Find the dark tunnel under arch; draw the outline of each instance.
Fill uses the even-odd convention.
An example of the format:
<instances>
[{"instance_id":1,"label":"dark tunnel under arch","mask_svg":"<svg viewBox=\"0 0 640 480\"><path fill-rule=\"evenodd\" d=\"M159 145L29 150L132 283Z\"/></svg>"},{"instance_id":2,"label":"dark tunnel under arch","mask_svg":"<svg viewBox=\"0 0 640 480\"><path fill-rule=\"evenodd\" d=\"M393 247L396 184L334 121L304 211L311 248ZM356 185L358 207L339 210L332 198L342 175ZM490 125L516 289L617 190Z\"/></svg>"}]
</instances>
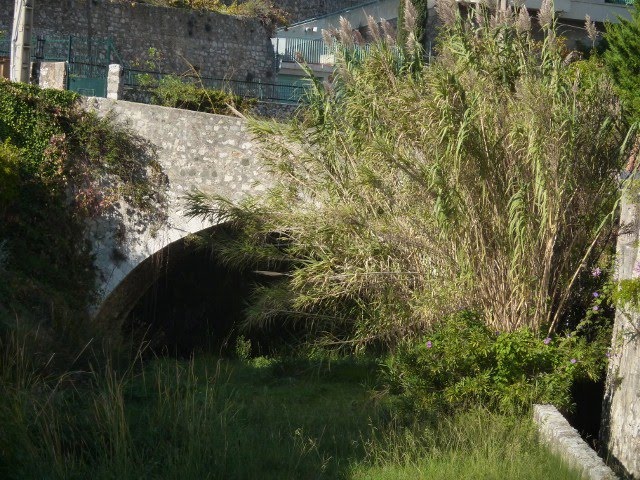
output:
<instances>
[{"instance_id":1,"label":"dark tunnel under arch","mask_svg":"<svg viewBox=\"0 0 640 480\"><path fill-rule=\"evenodd\" d=\"M173 242L144 260L126 276L102 303L96 316L96 320L107 327L129 336L135 341L149 339L154 347L176 355L187 355L198 349L214 350L220 348L235 324L242 320L246 303L256 279L252 272L243 272L224 265L208 245L211 236L234 234L228 224L219 224Z\"/></svg>"}]
</instances>

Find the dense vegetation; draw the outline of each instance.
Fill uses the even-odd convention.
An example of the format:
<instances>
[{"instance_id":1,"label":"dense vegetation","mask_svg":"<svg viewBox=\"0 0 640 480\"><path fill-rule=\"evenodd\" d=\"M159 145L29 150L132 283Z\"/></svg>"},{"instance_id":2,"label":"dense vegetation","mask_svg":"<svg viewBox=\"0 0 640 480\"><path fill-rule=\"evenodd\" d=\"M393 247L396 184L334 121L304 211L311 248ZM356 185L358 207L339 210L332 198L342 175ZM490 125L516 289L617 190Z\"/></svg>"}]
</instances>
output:
<instances>
[{"instance_id":1,"label":"dense vegetation","mask_svg":"<svg viewBox=\"0 0 640 480\"><path fill-rule=\"evenodd\" d=\"M245 0L241 1L201 0L140 0L141 2L157 6L183 8L216 12L229 15L243 16L259 18L267 25L272 27L279 25L286 24L287 20L287 13L277 7L269 0ZM122 2L122 0L110 0L117 2Z\"/></svg>"},{"instance_id":2,"label":"dense vegetation","mask_svg":"<svg viewBox=\"0 0 640 480\"><path fill-rule=\"evenodd\" d=\"M253 99L245 98L223 90L206 87L198 77L182 77L175 75L166 75L157 80L152 74L140 74L138 80L140 86L151 94L151 103L159 105L208 113L226 115L233 115L239 113L245 113L256 103Z\"/></svg>"},{"instance_id":3,"label":"dense vegetation","mask_svg":"<svg viewBox=\"0 0 640 480\"><path fill-rule=\"evenodd\" d=\"M307 108L294 123L253 122L277 182L267 194L238 205L196 192L190 196L191 215L227 219L230 228L212 239L218 255L229 267L267 275L252 297L244 327L264 329L274 337L285 327L299 341L265 359L241 336L234 348L185 360L156 357L146 342L124 354L117 338L104 339L83 313L93 289L91 259L84 226L123 199L152 216L161 215L161 175L145 145L113 123L79 110L74 95L0 82L0 393L0 475L4 478L504 478L576 478L538 443L527 415L532 402L549 402L570 411L574 381L601 377L607 353L611 313L610 254L619 195L617 175L628 152L628 128L607 73L596 63L570 62L557 36L550 2L543 2L539 17L545 40L534 41L527 9L495 13L481 5L463 20L455 0L438 4L442 25L437 59L425 66L417 35L409 33L400 44L370 18L369 32L374 42L367 56L353 50L354 32L345 21L336 36L339 63L330 84L313 83ZM405 19L419 19L419 12L407 1Z\"/></svg>"},{"instance_id":4,"label":"dense vegetation","mask_svg":"<svg viewBox=\"0 0 640 480\"><path fill-rule=\"evenodd\" d=\"M583 376L596 380L602 374L609 335L608 304L593 305L600 296L606 275L602 273L615 229L619 171L628 150L627 126L619 115L618 100L604 71L585 63L569 63L556 35L552 7L546 2L538 15L545 35L543 43L530 35L531 21L525 9L495 14L481 6L463 20L453 2L441 2L438 7L443 26L437 58L428 66L421 65L421 46L408 36L403 55L371 19L369 29L375 41L367 57L351 55L350 27L344 24L336 39L343 47L331 85L316 85L304 120L291 125L255 122L253 130L265 140L265 156L279 182L267 196L236 205L197 193L191 196L192 215L222 215L244 232L239 239L218 244L226 261L245 269L270 270L278 281L256 290L246 323L248 327L290 324L306 332L311 343L360 351L385 345L402 348L392 372L402 391L425 402L457 407L471 399L500 410L525 409L535 400L571 408L571 383ZM458 328L447 328L459 315L475 320ZM567 343L558 334L574 338ZM415 10L404 16L416 19Z\"/></svg>"},{"instance_id":5,"label":"dense vegetation","mask_svg":"<svg viewBox=\"0 0 640 480\"><path fill-rule=\"evenodd\" d=\"M100 119L80 108L76 94L36 88L0 80L0 179L2 183L0 198L0 280L0 333L19 322L25 329L36 328L29 320L35 320L50 336L52 352L46 347L41 353L44 357L56 352L56 359L65 352L77 356L76 343L86 334L84 313L94 294L94 274L90 247L86 241L87 220L97 218L122 199L139 211L146 212L149 221L162 216L162 175L147 145L113 123L112 119Z\"/></svg>"},{"instance_id":6,"label":"dense vegetation","mask_svg":"<svg viewBox=\"0 0 640 480\"><path fill-rule=\"evenodd\" d=\"M633 119L640 120L640 11L637 6L632 9L631 19L620 18L617 24L606 24L605 43L605 48L603 59L620 94L625 101L627 112Z\"/></svg>"}]
</instances>

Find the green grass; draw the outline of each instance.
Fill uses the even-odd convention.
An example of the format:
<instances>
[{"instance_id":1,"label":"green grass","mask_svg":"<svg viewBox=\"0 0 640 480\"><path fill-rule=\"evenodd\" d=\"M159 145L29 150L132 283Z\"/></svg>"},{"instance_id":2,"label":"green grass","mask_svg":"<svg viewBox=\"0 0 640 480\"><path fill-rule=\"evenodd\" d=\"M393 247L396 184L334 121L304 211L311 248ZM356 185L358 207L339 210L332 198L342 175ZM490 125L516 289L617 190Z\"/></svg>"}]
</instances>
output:
<instances>
[{"instance_id":1,"label":"green grass","mask_svg":"<svg viewBox=\"0 0 640 480\"><path fill-rule=\"evenodd\" d=\"M10 479L321 479L450 479L454 478L577 479L537 442L529 419L501 417L481 410L433 421L408 419L393 408L393 397L376 391L376 365L366 361L345 360L322 365L303 361L280 362L263 358L247 362L201 357L194 361L156 360L137 372L119 375L109 368L89 376L69 373L52 384L34 376L16 376L2 366L0 380L0 477Z\"/></svg>"}]
</instances>

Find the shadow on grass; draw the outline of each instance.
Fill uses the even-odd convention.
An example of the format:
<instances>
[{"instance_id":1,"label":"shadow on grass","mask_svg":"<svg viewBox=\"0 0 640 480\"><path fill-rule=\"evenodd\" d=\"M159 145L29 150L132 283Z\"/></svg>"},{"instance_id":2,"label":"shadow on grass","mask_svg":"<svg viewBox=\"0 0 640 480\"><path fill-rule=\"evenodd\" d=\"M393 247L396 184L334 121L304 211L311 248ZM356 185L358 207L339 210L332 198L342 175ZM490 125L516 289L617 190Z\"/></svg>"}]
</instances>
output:
<instances>
[{"instance_id":1,"label":"shadow on grass","mask_svg":"<svg viewBox=\"0 0 640 480\"><path fill-rule=\"evenodd\" d=\"M393 397L376 393L377 365L370 361L347 360L321 364L307 361L277 361L261 357L245 362L203 356L191 361L157 359L135 374L120 376L108 369L94 376L92 384L77 388L47 392L8 391L7 401L0 403L0 473L2 478L127 479L372 479L440 479L461 478L578 479L536 443L530 420L496 416L480 409L453 418L443 417L434 422L401 422L393 406ZM36 392L47 399L34 402Z\"/></svg>"}]
</instances>

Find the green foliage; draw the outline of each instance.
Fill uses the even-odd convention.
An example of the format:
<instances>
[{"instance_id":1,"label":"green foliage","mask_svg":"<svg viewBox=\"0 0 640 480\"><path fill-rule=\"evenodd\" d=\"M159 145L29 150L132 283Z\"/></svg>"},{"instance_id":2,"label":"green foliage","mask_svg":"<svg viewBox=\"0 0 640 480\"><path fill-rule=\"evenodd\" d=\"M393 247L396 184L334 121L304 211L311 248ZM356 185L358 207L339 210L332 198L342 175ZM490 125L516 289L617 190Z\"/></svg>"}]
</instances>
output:
<instances>
[{"instance_id":1,"label":"green foliage","mask_svg":"<svg viewBox=\"0 0 640 480\"><path fill-rule=\"evenodd\" d=\"M9 255L0 289L0 338L5 328L16 328L16 315L25 323L43 328L48 332L49 344L41 344L41 351L54 353L52 365L81 342L87 342L86 310L94 295L94 272L91 251L86 234L87 220L95 218L114 208L117 201L125 200L149 223L164 218L163 177L152 151L146 143L115 123L112 118L101 119L79 107L77 94L44 89L0 80L0 236Z\"/></svg>"},{"instance_id":2,"label":"green foliage","mask_svg":"<svg viewBox=\"0 0 640 480\"><path fill-rule=\"evenodd\" d=\"M147 3L152 5L218 12L223 14L258 18L269 26L283 25L287 23L289 14L274 5L272 1L268 0L248 0L228 2L219 0L142 0L143 3Z\"/></svg>"},{"instance_id":3,"label":"green foliage","mask_svg":"<svg viewBox=\"0 0 640 480\"><path fill-rule=\"evenodd\" d=\"M310 88L310 105L301 121L286 125L260 122L252 124L277 183L266 196L237 205L197 194L191 196L191 214L229 220L244 232L240 240L219 245L223 258L239 267L276 271L275 282L256 291L247 323L262 326L291 321L329 344L363 345L397 341L411 335L421 335L430 325L457 310L476 310L490 330L514 332L524 328L554 332L571 307L570 300L587 265L595 262L615 227L614 214L619 194L618 173L628 149L626 128L619 115L617 98L604 72L596 67L587 75L566 60L566 52L555 32L551 9L542 42L533 39L526 27L531 22L525 9L513 13L504 23L480 6L465 19L453 14L439 36L439 55L431 65L423 68L414 52L391 45L379 31L367 57L355 56L342 34L335 76L327 87L315 82Z\"/></svg>"},{"instance_id":4,"label":"green foliage","mask_svg":"<svg viewBox=\"0 0 640 480\"><path fill-rule=\"evenodd\" d=\"M4 143L0 143L0 185L2 185L2 190L0 190L0 214L5 211L8 205L11 204L18 194L20 182L19 165L19 152L17 148L10 144L8 140L5 140Z\"/></svg>"},{"instance_id":5,"label":"green foliage","mask_svg":"<svg viewBox=\"0 0 640 480\"><path fill-rule=\"evenodd\" d=\"M121 372L108 365L89 373L69 372L61 376L43 377L22 349L22 339L0 351L11 355L0 358L0 477L10 480L90 478L97 479L183 478L188 479L328 479L467 478L578 479L537 442L531 422L526 418L500 416L481 410L454 417L441 417L434 423L412 421L407 424L398 420L389 398L368 390L375 374L370 364L349 361L335 362L330 368L314 366L281 372L263 360L260 364L204 357L185 362L159 358L141 369L133 368Z\"/></svg>"},{"instance_id":6,"label":"green foliage","mask_svg":"<svg viewBox=\"0 0 640 480\"><path fill-rule=\"evenodd\" d=\"M640 312L640 278L622 279L614 285L611 292L612 300L618 306L623 307L636 312Z\"/></svg>"},{"instance_id":7,"label":"green foliage","mask_svg":"<svg viewBox=\"0 0 640 480\"><path fill-rule=\"evenodd\" d=\"M221 90L206 88L191 81L175 75L168 75L157 81L149 77L143 78L142 86L151 89L153 103L164 106L216 114L233 115L233 109L244 112L256 102Z\"/></svg>"},{"instance_id":8,"label":"green foliage","mask_svg":"<svg viewBox=\"0 0 640 480\"><path fill-rule=\"evenodd\" d=\"M242 334L236 338L235 351L237 358L238 358L244 361L248 361L251 357L252 343L250 339L246 339Z\"/></svg>"},{"instance_id":9,"label":"green foliage","mask_svg":"<svg viewBox=\"0 0 640 480\"><path fill-rule=\"evenodd\" d=\"M412 407L429 411L455 411L477 405L505 413L526 413L533 403L550 403L567 411L572 408L571 387L576 380L585 379L597 380L603 375L610 334L609 329L593 321L581 324L577 333L541 338L526 328L510 332L491 332L475 314L463 313L450 318L420 340L404 344L388 362L388 372L391 384L409 400Z\"/></svg>"},{"instance_id":10,"label":"green foliage","mask_svg":"<svg viewBox=\"0 0 640 480\"><path fill-rule=\"evenodd\" d=\"M630 118L634 121L640 121L640 10L637 5L632 10L630 19L618 18L618 23L606 23L606 32L604 36L606 48L603 55L603 59L620 94L625 102Z\"/></svg>"}]
</instances>

